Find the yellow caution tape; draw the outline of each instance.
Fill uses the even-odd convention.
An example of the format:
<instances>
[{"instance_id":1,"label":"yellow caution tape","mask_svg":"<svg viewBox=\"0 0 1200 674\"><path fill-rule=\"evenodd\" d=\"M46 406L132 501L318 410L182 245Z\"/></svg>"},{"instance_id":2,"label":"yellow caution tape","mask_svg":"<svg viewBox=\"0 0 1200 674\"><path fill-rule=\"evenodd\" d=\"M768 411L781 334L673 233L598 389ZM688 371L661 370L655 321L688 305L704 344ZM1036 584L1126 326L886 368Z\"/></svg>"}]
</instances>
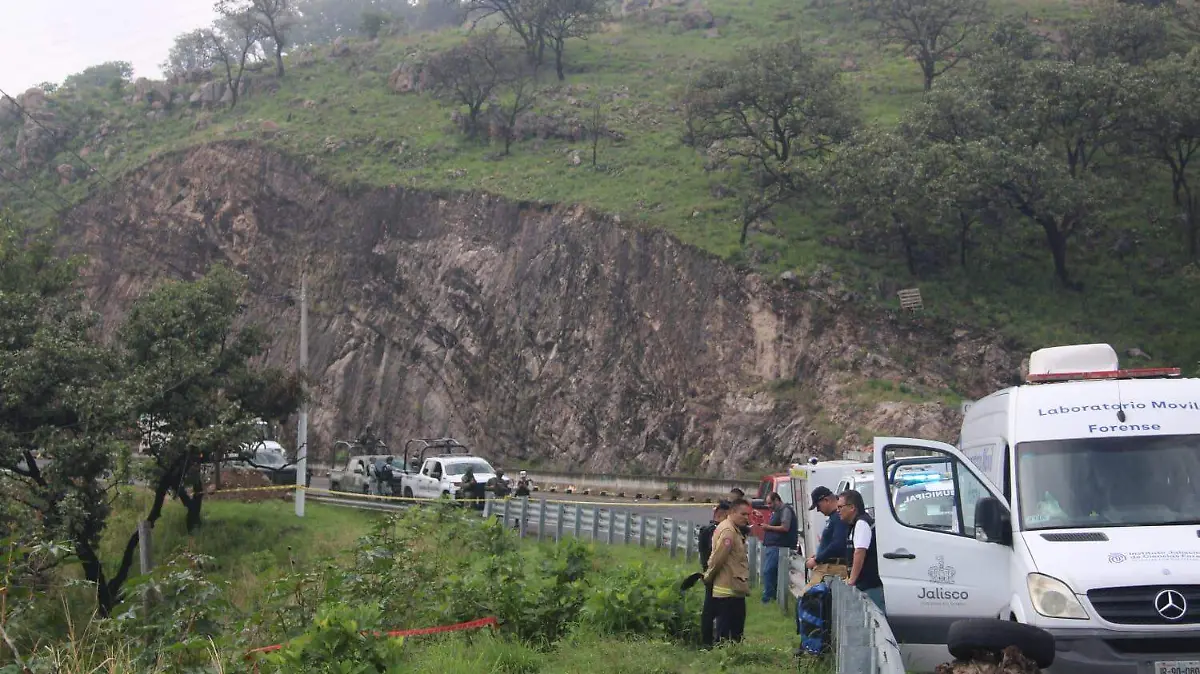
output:
<instances>
[{"instance_id":1,"label":"yellow caution tape","mask_svg":"<svg viewBox=\"0 0 1200 674\"><path fill-rule=\"evenodd\" d=\"M469 499L457 498L450 501L444 498L411 497L364 494L356 492L345 492L313 487L300 487L296 485L272 485L274 486L225 489L206 492L209 496L257 492L282 491L293 491L300 489L309 492L343 498L355 498L370 501L427 502L478 503L488 501L495 503L502 503L506 501L521 502L521 497L508 496L496 499ZM618 502L575 501L552 499L537 499L529 497L530 502L545 500L549 504L593 506L626 507L634 506L659 508L688 507L694 508L714 504L710 502L650 502L646 500Z\"/></svg>"}]
</instances>

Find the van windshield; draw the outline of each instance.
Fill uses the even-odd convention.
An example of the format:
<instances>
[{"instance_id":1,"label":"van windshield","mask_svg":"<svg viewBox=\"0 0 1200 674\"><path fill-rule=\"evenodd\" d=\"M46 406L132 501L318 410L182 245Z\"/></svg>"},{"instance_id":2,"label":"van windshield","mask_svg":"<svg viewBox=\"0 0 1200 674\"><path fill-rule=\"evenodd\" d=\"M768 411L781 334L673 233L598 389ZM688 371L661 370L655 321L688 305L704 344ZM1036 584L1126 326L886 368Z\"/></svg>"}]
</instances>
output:
<instances>
[{"instance_id":1,"label":"van windshield","mask_svg":"<svg viewBox=\"0 0 1200 674\"><path fill-rule=\"evenodd\" d=\"M1172 436L1133 436L1026 442L1017 445L1017 480L1022 530L1192 524L1200 523L1200 435L1176 435Z\"/></svg>"}]
</instances>

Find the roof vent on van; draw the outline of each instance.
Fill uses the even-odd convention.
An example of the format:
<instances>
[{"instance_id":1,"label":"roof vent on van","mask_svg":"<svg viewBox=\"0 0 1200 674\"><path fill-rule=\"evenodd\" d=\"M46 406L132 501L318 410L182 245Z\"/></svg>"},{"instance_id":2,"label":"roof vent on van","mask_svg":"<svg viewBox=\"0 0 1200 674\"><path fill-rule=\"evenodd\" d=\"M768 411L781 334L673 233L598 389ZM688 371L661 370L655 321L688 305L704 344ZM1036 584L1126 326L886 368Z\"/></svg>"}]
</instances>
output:
<instances>
[{"instance_id":1,"label":"roof vent on van","mask_svg":"<svg viewBox=\"0 0 1200 674\"><path fill-rule=\"evenodd\" d=\"M1044 348L1033 352L1030 357L1029 370L1030 375L1058 374L1084 372L1114 371L1119 369L1118 354L1109 344L1088 344L1086 345L1073 345Z\"/></svg>"},{"instance_id":2,"label":"roof vent on van","mask_svg":"<svg viewBox=\"0 0 1200 674\"><path fill-rule=\"evenodd\" d=\"M1121 379L1167 377L1177 377L1181 375L1180 368L1149 368L1120 370L1116 351L1108 344L1090 344L1053 347L1038 350L1031 354L1027 382L1040 383L1105 379Z\"/></svg>"}]
</instances>

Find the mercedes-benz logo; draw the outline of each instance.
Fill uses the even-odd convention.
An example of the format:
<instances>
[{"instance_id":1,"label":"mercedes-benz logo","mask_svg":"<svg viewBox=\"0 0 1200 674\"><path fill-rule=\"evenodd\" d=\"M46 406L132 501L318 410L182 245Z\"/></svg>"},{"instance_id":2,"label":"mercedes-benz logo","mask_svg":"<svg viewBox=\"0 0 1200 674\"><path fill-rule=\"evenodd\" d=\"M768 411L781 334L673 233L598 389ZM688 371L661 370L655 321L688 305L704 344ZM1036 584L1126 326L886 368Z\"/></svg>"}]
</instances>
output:
<instances>
[{"instance_id":1,"label":"mercedes-benz logo","mask_svg":"<svg viewBox=\"0 0 1200 674\"><path fill-rule=\"evenodd\" d=\"M1179 591L1171 589L1159 591L1154 600L1154 606L1158 613L1165 619L1171 621L1176 621L1181 619L1187 614L1187 603L1185 598Z\"/></svg>"}]
</instances>

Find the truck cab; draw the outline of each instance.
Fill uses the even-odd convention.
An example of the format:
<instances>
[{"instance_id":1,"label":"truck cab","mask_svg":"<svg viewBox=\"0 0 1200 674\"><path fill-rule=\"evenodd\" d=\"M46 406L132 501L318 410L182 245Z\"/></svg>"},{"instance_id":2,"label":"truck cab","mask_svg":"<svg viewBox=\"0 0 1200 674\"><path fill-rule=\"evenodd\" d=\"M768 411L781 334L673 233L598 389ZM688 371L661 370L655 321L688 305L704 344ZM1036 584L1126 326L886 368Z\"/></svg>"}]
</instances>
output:
<instances>
[{"instance_id":1,"label":"truck cab","mask_svg":"<svg viewBox=\"0 0 1200 674\"><path fill-rule=\"evenodd\" d=\"M1200 671L1200 380L1179 378L1179 369L1120 370L1113 348L1103 344L1059 347L1033 352L1027 384L995 392L971 406L965 416L958 444L903 438L875 438L875 514L879 569L884 586L887 618L911 671L927 671L950 658L945 646L949 625L961 618L993 618L1031 624L1055 636L1057 654L1051 672L1122 674ZM914 483L905 484L906 474L939 473L940 495L921 500L943 500L937 511L907 507Z\"/></svg>"},{"instance_id":2,"label":"truck cab","mask_svg":"<svg viewBox=\"0 0 1200 674\"><path fill-rule=\"evenodd\" d=\"M496 471L487 460L471 454L466 446L451 438L413 439L406 442L404 464L413 470L403 476L403 496L421 498L458 498L462 479L468 470L472 471L476 481L484 484L496 477Z\"/></svg>"}]
</instances>

